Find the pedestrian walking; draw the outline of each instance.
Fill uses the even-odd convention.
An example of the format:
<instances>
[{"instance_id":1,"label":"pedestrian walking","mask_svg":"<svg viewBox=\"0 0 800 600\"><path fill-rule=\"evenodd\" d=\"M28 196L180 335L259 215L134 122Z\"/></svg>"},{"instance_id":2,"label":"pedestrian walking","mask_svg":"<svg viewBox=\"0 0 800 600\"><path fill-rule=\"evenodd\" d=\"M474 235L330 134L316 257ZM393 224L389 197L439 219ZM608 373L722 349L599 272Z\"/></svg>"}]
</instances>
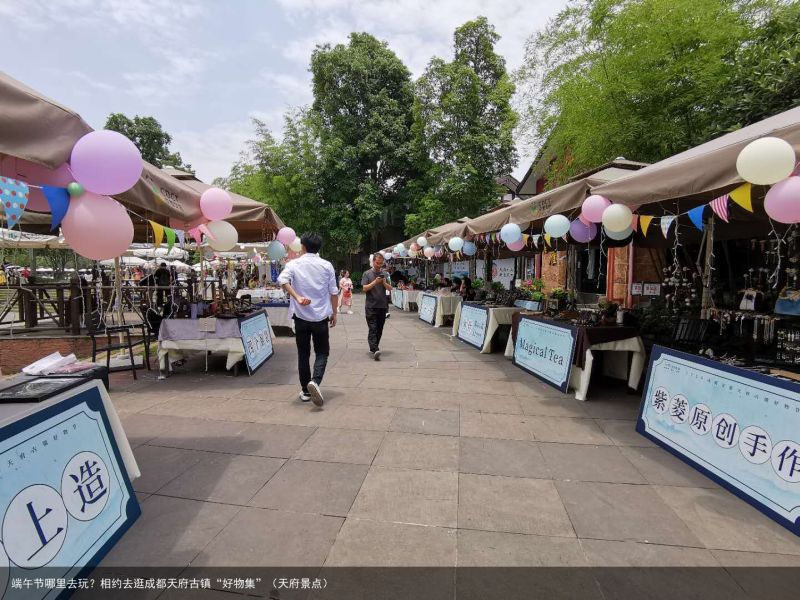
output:
<instances>
[{"instance_id":1,"label":"pedestrian walking","mask_svg":"<svg viewBox=\"0 0 800 600\"><path fill-rule=\"evenodd\" d=\"M278 282L290 297L289 315L294 319L296 344L298 353L298 372L301 385L300 400L304 402L311 401L318 407L323 405L324 398L320 388L324 375L330 350L329 339L329 328L335 327L337 320L338 298L338 289L335 270L329 261L322 259L318 254L322 245L322 238L317 233L306 233L301 236L301 256L287 263L278 278ZM314 348L315 358L312 372L309 365L312 340Z\"/></svg>"},{"instance_id":2,"label":"pedestrian walking","mask_svg":"<svg viewBox=\"0 0 800 600\"><path fill-rule=\"evenodd\" d=\"M352 296L353 284L348 270L342 270L340 273L340 282L339 280L340 295L339 312L345 312L345 307L347 314L353 314L352 309Z\"/></svg>"},{"instance_id":3,"label":"pedestrian walking","mask_svg":"<svg viewBox=\"0 0 800 600\"><path fill-rule=\"evenodd\" d=\"M375 361L380 360L380 343L388 309L387 292L391 292L392 288L388 274L383 271L384 258L382 254L375 253L372 260L372 268L364 273L362 277L362 286L366 296L365 303L365 315L369 330L368 339L370 354Z\"/></svg>"}]
</instances>

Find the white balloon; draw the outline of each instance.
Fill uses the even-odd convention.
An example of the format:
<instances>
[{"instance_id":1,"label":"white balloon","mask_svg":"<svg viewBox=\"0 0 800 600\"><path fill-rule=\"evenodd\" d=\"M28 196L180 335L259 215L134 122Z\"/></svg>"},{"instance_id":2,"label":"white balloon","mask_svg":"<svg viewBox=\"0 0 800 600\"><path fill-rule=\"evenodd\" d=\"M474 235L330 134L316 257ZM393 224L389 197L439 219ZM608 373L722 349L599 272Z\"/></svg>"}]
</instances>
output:
<instances>
[{"instance_id":1,"label":"white balloon","mask_svg":"<svg viewBox=\"0 0 800 600\"><path fill-rule=\"evenodd\" d=\"M626 239L628 237L634 232L629 222L628 229L621 231L612 231L604 228L605 233L609 238L617 241Z\"/></svg>"},{"instance_id":2,"label":"white balloon","mask_svg":"<svg viewBox=\"0 0 800 600\"><path fill-rule=\"evenodd\" d=\"M544 227L544 231L552 237L557 238L563 237L569 231L570 225L569 219L563 215L558 214L556 215L552 215L545 220Z\"/></svg>"},{"instance_id":3,"label":"white balloon","mask_svg":"<svg viewBox=\"0 0 800 600\"><path fill-rule=\"evenodd\" d=\"M429 259L433 257L435 253L435 251L433 247L429 246L424 248L423 252L425 256L425 257Z\"/></svg>"},{"instance_id":4,"label":"white balloon","mask_svg":"<svg viewBox=\"0 0 800 600\"><path fill-rule=\"evenodd\" d=\"M420 236L417 240L417 244L422 248L426 247L427 245L427 240L424 236Z\"/></svg>"},{"instance_id":5,"label":"white balloon","mask_svg":"<svg viewBox=\"0 0 800 600\"><path fill-rule=\"evenodd\" d=\"M616 232L622 232L631 227L632 221L632 212L629 207L621 204L613 204L606 208L602 216L602 223L607 231Z\"/></svg>"},{"instance_id":6,"label":"white balloon","mask_svg":"<svg viewBox=\"0 0 800 600\"><path fill-rule=\"evenodd\" d=\"M464 242L462 238L456 236L450 239L448 243L449 248L454 252L460 251L463 247Z\"/></svg>"},{"instance_id":7,"label":"white balloon","mask_svg":"<svg viewBox=\"0 0 800 600\"><path fill-rule=\"evenodd\" d=\"M297 236L294 241L289 245L289 249L294 252L299 252L302 250L301 239Z\"/></svg>"},{"instance_id":8,"label":"white balloon","mask_svg":"<svg viewBox=\"0 0 800 600\"><path fill-rule=\"evenodd\" d=\"M210 221L206 226L215 239L208 238L208 245L214 250L223 252L231 250L238 242L238 233L233 225L226 221L216 220L218 221Z\"/></svg>"},{"instance_id":9,"label":"white balloon","mask_svg":"<svg viewBox=\"0 0 800 600\"><path fill-rule=\"evenodd\" d=\"M739 174L744 180L757 185L771 185L791 175L796 163L795 153L792 145L782 139L774 137L764 137L750 143L742 149L737 158L736 167Z\"/></svg>"},{"instance_id":10,"label":"white balloon","mask_svg":"<svg viewBox=\"0 0 800 600\"><path fill-rule=\"evenodd\" d=\"M519 241L522 237L522 233L520 227L516 224L512 223L508 223L501 228L500 232L500 236L503 242L507 244L511 244Z\"/></svg>"}]
</instances>

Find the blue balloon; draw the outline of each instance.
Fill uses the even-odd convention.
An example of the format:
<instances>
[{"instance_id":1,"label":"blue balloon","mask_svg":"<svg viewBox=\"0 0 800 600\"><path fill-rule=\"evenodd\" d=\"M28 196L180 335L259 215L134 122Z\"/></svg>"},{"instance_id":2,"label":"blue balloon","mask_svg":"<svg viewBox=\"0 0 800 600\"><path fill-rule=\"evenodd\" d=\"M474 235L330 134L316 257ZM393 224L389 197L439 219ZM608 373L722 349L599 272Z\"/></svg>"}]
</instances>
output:
<instances>
[{"instance_id":1,"label":"blue balloon","mask_svg":"<svg viewBox=\"0 0 800 600\"><path fill-rule=\"evenodd\" d=\"M469 241L465 241L461 252L467 256L473 256L477 251L477 246L473 242Z\"/></svg>"},{"instance_id":2,"label":"blue balloon","mask_svg":"<svg viewBox=\"0 0 800 600\"><path fill-rule=\"evenodd\" d=\"M270 259L275 261L280 260L286 256L286 251L285 247L281 243L277 241L272 241L268 247L267 252Z\"/></svg>"}]
</instances>

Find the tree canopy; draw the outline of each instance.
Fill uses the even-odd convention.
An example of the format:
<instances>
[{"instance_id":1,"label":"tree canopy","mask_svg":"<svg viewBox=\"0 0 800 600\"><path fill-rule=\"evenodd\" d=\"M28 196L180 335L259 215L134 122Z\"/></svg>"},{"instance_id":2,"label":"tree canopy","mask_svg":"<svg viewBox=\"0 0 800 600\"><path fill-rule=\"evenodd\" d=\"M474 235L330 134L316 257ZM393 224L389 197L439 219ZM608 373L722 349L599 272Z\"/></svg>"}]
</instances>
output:
<instances>
[{"instance_id":1,"label":"tree canopy","mask_svg":"<svg viewBox=\"0 0 800 600\"><path fill-rule=\"evenodd\" d=\"M523 91L525 130L529 144L555 158L548 175L549 188L559 184L571 175L622 155L632 160L656 161L696 145L717 133L751 123L797 104L797 6L768 0L574 0L542 31L535 33L527 42L525 63L517 75Z\"/></svg>"},{"instance_id":2,"label":"tree canopy","mask_svg":"<svg viewBox=\"0 0 800 600\"><path fill-rule=\"evenodd\" d=\"M137 147L140 151L144 160L160 168L170 166L189 172L194 173L190 164L184 164L179 152L171 152L169 148L172 138L155 118L150 116L141 117L137 115L132 119L121 113L112 113L107 119L104 129L116 131L128 137Z\"/></svg>"}]
</instances>

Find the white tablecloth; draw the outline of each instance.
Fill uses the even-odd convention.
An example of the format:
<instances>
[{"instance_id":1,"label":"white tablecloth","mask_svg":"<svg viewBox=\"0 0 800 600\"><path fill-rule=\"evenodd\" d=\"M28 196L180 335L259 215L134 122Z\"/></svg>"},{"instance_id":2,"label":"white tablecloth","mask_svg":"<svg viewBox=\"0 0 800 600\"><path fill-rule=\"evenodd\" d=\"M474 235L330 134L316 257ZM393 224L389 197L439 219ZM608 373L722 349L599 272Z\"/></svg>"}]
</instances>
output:
<instances>
[{"instance_id":1,"label":"white tablecloth","mask_svg":"<svg viewBox=\"0 0 800 600\"><path fill-rule=\"evenodd\" d=\"M587 398L593 363L593 351L602 351L606 352L604 359L604 374L608 376L623 380L627 379L628 387L636 389L640 382L645 366L646 353L641 337L638 336L621 340L591 345L586 351L584 368L577 367L573 363L570 374L570 388L575 390L575 398L584 402ZM505 357L511 359L514 352L514 342L510 334L505 352ZM630 368L628 364L628 352L632 353Z\"/></svg>"},{"instance_id":2,"label":"white tablecloth","mask_svg":"<svg viewBox=\"0 0 800 600\"><path fill-rule=\"evenodd\" d=\"M294 330L294 321L289 316L289 307L279 307L281 306L274 307L269 306L265 307L271 327L279 326L288 327Z\"/></svg>"},{"instance_id":3,"label":"white tablecloth","mask_svg":"<svg viewBox=\"0 0 800 600\"><path fill-rule=\"evenodd\" d=\"M403 290L403 311L411 311L411 304L416 305L421 291L417 290Z\"/></svg>"},{"instance_id":4,"label":"white tablecloth","mask_svg":"<svg viewBox=\"0 0 800 600\"><path fill-rule=\"evenodd\" d=\"M455 315L456 309L460 306L461 296L453 295L437 296L437 303L434 327L442 327L446 316Z\"/></svg>"},{"instance_id":5,"label":"white tablecloth","mask_svg":"<svg viewBox=\"0 0 800 600\"><path fill-rule=\"evenodd\" d=\"M524 310L518 307L493 307L487 309L488 313L488 324L485 338L480 353L485 354L491 353L491 342L500 325L511 325L513 315ZM455 311L452 333L454 337L458 337L458 330L461 314L461 303Z\"/></svg>"},{"instance_id":6,"label":"white tablecloth","mask_svg":"<svg viewBox=\"0 0 800 600\"><path fill-rule=\"evenodd\" d=\"M280 289L256 288L254 289L241 289L237 291L237 298L240 299L245 295L250 295L253 302L259 302L271 299L286 299L286 294Z\"/></svg>"}]
</instances>

